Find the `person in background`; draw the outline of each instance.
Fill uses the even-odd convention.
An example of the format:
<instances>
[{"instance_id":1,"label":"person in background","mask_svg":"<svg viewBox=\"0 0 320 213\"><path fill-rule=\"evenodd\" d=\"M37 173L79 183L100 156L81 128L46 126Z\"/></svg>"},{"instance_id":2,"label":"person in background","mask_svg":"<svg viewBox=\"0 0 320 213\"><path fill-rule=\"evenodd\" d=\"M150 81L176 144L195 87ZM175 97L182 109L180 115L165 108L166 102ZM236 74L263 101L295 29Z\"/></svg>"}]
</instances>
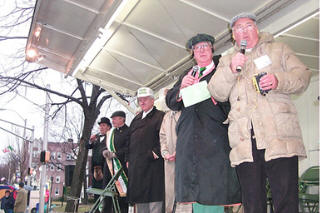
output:
<instances>
[{"instance_id":1,"label":"person in background","mask_svg":"<svg viewBox=\"0 0 320 213\"><path fill-rule=\"evenodd\" d=\"M129 181L128 186L128 195L129 203L136 204L137 213L162 213L164 197L164 163L160 151L159 134L160 128L164 114L164 112L157 110L154 106L154 95L152 90L147 87L138 88L137 95L138 103L142 111L137 115L135 117L131 123L130 128L130 135L128 155L128 177Z\"/></svg>"},{"instance_id":2,"label":"person in background","mask_svg":"<svg viewBox=\"0 0 320 213\"><path fill-rule=\"evenodd\" d=\"M103 189L103 169L105 160L102 154L102 152L106 145L106 134L110 129L112 127L111 123L109 119L105 117L102 117L98 123L99 125L99 133L91 136L90 139L86 145L87 150L88 149L92 149L91 169L92 175L93 173L92 183L92 187L95 188ZM94 195L94 200L96 201L99 197L99 195Z\"/></svg>"},{"instance_id":3,"label":"person in background","mask_svg":"<svg viewBox=\"0 0 320 213\"><path fill-rule=\"evenodd\" d=\"M129 131L129 127L125 124L126 116L125 111L115 111L111 116L113 128L109 131L107 135L108 135L106 143L106 147L103 151L103 156L112 163L111 164L105 163L104 170L104 186L106 186L111 179L114 174L120 169L120 165L125 169L119 178L121 179L120 183L123 183L121 191L126 195L128 178L127 177L128 171L126 165L126 155L128 151ZM105 197L104 202L102 213L107 213L112 212L112 199L109 197ZM119 204L121 212L128 212L128 204L126 196L123 195L123 197L119 197ZM110 170L111 170L113 175L111 175Z\"/></svg>"},{"instance_id":4,"label":"person in background","mask_svg":"<svg viewBox=\"0 0 320 213\"><path fill-rule=\"evenodd\" d=\"M24 188L24 184L25 183L21 182L19 184L19 189L17 190L17 194L16 199L14 205L14 213L25 213L27 206L27 192Z\"/></svg>"},{"instance_id":5,"label":"person in background","mask_svg":"<svg viewBox=\"0 0 320 213\"><path fill-rule=\"evenodd\" d=\"M161 154L164 160L165 178L165 213L172 213L174 209L175 203L174 182L175 172L175 166L176 144L177 137L176 134L176 124L180 116L180 112L169 110L165 103L165 97L167 93L168 89L164 89L164 91L160 90L159 93L159 99L164 105L161 110L166 112L163 119L160 130L160 140Z\"/></svg>"},{"instance_id":6,"label":"person in background","mask_svg":"<svg viewBox=\"0 0 320 213\"><path fill-rule=\"evenodd\" d=\"M229 100L231 104L231 110L229 114L229 135L230 145L232 149L230 155L231 164L236 167L242 191L242 199L245 213L267 213L266 197L266 180L268 179L271 189L272 199L275 213L298 213L298 156L306 158L306 154L302 139L302 135L295 107L289 95L302 93L308 86L311 74L307 67L300 61L288 46L280 42L276 42L271 34L260 32L256 23L256 15L248 13L241 13L231 19L230 25L235 43L233 52L222 57L215 74L209 83L208 88L213 97L219 101Z\"/></svg>"},{"instance_id":7,"label":"person in background","mask_svg":"<svg viewBox=\"0 0 320 213\"><path fill-rule=\"evenodd\" d=\"M5 191L5 195L1 200L1 209L3 209L5 213L13 213L14 205L15 201L10 191L11 190L7 190Z\"/></svg>"},{"instance_id":8,"label":"person in background","mask_svg":"<svg viewBox=\"0 0 320 213\"><path fill-rule=\"evenodd\" d=\"M166 104L172 110L177 111L181 111L181 115L176 125L177 137L176 153L175 176L175 192L177 204L177 212L192 212L192 203L204 204L206 208L211 208L211 211L220 212L224 211L223 205L231 205L240 203L241 199L240 188L235 169L231 168L229 157L230 149L228 141L228 125L224 123L229 112L230 106L229 101L219 102L209 96L204 100L200 100L192 105L185 107L183 98L180 92L186 88L190 89L194 85L198 83L207 83L214 75L220 56L213 56L214 51L213 46L215 38L207 34L198 34L190 39L187 43L187 49L191 51L196 62L195 66L186 70L180 77L176 84L168 92L166 98ZM200 206L196 204L193 206Z\"/></svg>"}]
</instances>

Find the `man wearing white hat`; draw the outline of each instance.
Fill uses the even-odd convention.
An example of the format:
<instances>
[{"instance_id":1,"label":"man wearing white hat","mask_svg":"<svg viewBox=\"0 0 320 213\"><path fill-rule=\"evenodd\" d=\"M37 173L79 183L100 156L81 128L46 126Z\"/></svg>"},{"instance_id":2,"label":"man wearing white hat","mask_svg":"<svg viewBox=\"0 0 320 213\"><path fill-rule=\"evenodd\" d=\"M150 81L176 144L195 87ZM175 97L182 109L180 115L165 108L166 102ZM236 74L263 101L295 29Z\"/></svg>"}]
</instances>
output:
<instances>
[{"instance_id":1,"label":"man wearing white hat","mask_svg":"<svg viewBox=\"0 0 320 213\"><path fill-rule=\"evenodd\" d=\"M160 151L159 133L164 113L164 112L157 110L154 106L154 97L152 89L146 87L138 88L137 94L138 104L142 110L133 120L130 126L130 138L128 156L128 199L129 203L136 204L137 209L137 213L161 213L164 199L164 163Z\"/></svg>"}]
</instances>

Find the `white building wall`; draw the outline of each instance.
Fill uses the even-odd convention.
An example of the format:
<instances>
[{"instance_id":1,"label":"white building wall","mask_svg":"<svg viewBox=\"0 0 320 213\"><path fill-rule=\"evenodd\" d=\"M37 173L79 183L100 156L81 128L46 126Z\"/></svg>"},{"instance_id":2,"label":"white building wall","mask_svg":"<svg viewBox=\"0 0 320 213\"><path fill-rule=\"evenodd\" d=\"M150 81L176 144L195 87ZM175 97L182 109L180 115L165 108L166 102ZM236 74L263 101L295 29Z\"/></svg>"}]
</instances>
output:
<instances>
[{"instance_id":1,"label":"white building wall","mask_svg":"<svg viewBox=\"0 0 320 213\"><path fill-rule=\"evenodd\" d=\"M307 154L307 158L299 161L299 176L308 168L312 166L319 165L319 147L320 143L319 134L319 99L318 101L319 93L319 75L312 77L310 84L308 88L304 93L299 96L293 96L293 99L298 111L300 123L302 130L304 142Z\"/></svg>"}]
</instances>

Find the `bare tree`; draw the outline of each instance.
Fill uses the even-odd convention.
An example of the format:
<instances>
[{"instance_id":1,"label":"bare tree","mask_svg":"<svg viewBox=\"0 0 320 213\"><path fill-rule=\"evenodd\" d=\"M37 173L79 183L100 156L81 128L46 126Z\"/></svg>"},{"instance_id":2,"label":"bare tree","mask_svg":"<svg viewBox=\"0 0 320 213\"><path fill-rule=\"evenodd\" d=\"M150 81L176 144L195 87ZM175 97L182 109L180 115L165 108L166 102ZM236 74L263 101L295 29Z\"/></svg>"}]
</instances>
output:
<instances>
[{"instance_id":1,"label":"bare tree","mask_svg":"<svg viewBox=\"0 0 320 213\"><path fill-rule=\"evenodd\" d=\"M39 80L38 76L43 72L47 70L47 67L36 67L24 61L25 56L24 49L28 31L24 30L22 34L17 34L18 30L14 30L23 26L27 28L30 23L34 6L34 1L29 1L15 0L15 6L12 11L0 18L0 29L2 29L0 36L0 43L7 42L18 41L21 46L16 48L17 50L14 56L9 57L11 60L1 64L2 68L0 72L0 96L7 94L21 95L31 88L41 90L50 93L52 96L59 97L60 102L51 101L52 110L51 115L53 119L57 113L64 109L71 103L76 103L81 107L83 115L83 125L79 133L79 139L78 150L71 189L71 196L76 197L80 197L81 188L85 175L86 163L88 154L88 150L85 148L85 144L89 139L92 129L97 118L100 113L100 110L105 101L112 97L106 93L104 89L98 86L86 83L81 80L77 79L73 85L73 89L69 91L63 91L46 88L44 83ZM73 202L68 202L65 211L68 212L73 212ZM126 100L126 97L118 94L122 99Z\"/></svg>"}]
</instances>

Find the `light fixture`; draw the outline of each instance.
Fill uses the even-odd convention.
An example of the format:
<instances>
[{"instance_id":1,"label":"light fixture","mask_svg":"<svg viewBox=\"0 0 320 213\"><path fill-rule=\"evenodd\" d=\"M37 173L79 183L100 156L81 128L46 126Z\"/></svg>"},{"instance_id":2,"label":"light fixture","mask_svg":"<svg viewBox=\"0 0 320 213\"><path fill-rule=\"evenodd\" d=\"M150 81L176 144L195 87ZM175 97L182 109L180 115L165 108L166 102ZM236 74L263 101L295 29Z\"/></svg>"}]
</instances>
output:
<instances>
[{"instance_id":1,"label":"light fixture","mask_svg":"<svg viewBox=\"0 0 320 213\"><path fill-rule=\"evenodd\" d=\"M35 31L34 34L34 36L38 39L39 39L41 31L41 27L39 26L38 26Z\"/></svg>"},{"instance_id":2,"label":"light fixture","mask_svg":"<svg viewBox=\"0 0 320 213\"><path fill-rule=\"evenodd\" d=\"M38 51L36 49L30 48L28 49L27 49L26 53L27 59L32 59L30 60L37 58L38 56Z\"/></svg>"}]
</instances>

